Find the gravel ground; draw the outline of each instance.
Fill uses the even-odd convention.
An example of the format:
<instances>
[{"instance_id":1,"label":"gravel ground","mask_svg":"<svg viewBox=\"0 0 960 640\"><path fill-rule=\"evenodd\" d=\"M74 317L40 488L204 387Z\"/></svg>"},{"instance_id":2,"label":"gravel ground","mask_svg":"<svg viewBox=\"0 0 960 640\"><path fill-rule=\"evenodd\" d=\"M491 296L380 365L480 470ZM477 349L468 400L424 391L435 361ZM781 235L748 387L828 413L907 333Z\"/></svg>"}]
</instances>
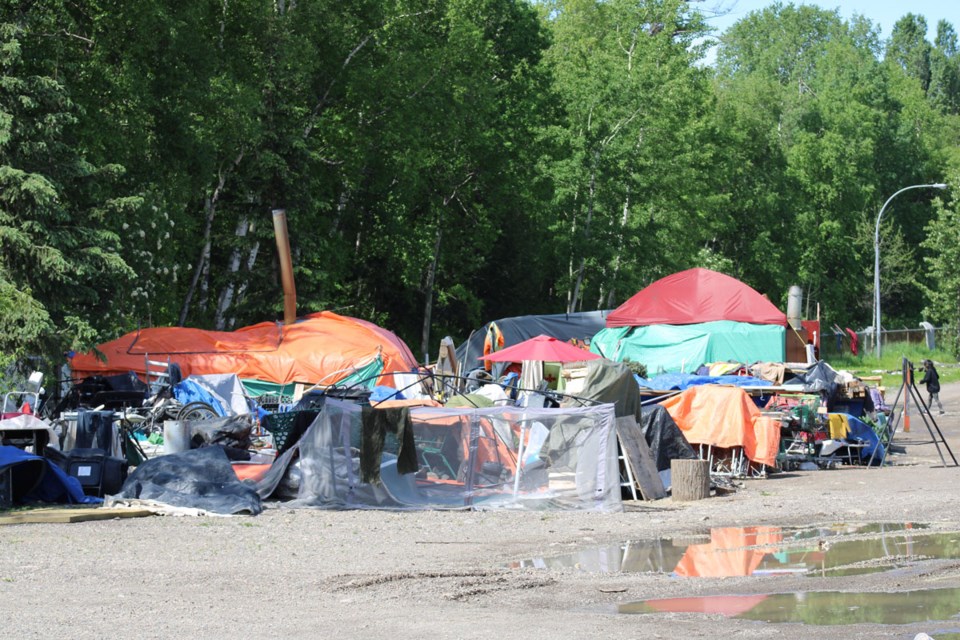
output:
<instances>
[{"instance_id":1,"label":"gravel ground","mask_svg":"<svg viewBox=\"0 0 960 640\"><path fill-rule=\"evenodd\" d=\"M384 638L686 638L690 637L867 638L911 638L923 630L936 638L960 631L960 621L902 625L859 624L840 627L753 622L714 615L680 614L616 615L615 605L650 598L719 594L777 593L812 590L901 591L933 587L960 587L960 559L927 563L922 570L830 578L790 575L736 578L680 578L651 573L590 573L578 570L510 569L507 563L623 541L702 536L711 527L765 525L823 525L858 522L929 523L934 530L960 531L960 468L941 468L934 447L916 443L928 435L918 416L910 433L897 438L907 448L894 467L784 473L762 480L748 480L737 494L684 504L665 501L631 504L620 514L479 512L329 512L272 508L258 517L216 518L157 517L71 524L0 526L0 620L0 638L100 638L110 636L149 638ZM941 395L949 414L938 420L953 451L960 456L960 383L946 386Z\"/></svg>"}]
</instances>

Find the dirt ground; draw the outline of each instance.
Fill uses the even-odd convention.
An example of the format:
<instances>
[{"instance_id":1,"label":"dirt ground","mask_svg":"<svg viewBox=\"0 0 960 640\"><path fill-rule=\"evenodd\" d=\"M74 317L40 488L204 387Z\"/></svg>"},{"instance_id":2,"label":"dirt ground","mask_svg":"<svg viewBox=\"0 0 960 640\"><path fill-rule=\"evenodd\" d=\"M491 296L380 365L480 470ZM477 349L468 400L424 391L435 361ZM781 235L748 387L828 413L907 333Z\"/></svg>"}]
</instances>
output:
<instances>
[{"instance_id":1,"label":"dirt ground","mask_svg":"<svg viewBox=\"0 0 960 640\"><path fill-rule=\"evenodd\" d=\"M665 613L626 616L614 613L617 604L652 598L721 594L763 594L818 590L895 592L935 587L960 587L960 558L935 562L923 570L836 577L793 575L729 578L679 578L666 573L590 573L573 568L558 570L507 567L512 562L631 540L704 538L710 527L765 525L829 525L837 523L929 523L933 530L960 531L960 468L942 468L932 445L914 444L929 437L918 416L910 433L896 438L907 452L895 457L896 466L879 469L852 468L779 474L763 480L748 480L737 494L690 503L636 503L619 514L480 512L330 512L271 508L259 517L211 518L154 517L73 524L15 525L0 527L0 638L109 637L236 639L241 638L617 638L766 637L791 638L912 638L921 631L940 639L960 632L960 620L902 625L859 624L840 627L756 622L713 615ZM941 396L949 413L938 421L954 453L960 457L960 383L944 387Z\"/></svg>"}]
</instances>

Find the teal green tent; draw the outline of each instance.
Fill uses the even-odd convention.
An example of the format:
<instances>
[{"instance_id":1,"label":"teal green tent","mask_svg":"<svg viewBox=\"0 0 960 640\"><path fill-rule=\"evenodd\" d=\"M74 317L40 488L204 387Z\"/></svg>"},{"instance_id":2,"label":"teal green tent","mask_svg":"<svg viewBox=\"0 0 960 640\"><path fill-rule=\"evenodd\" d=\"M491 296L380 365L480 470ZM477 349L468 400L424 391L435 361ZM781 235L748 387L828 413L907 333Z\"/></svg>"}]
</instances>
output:
<instances>
[{"instance_id":1,"label":"teal green tent","mask_svg":"<svg viewBox=\"0 0 960 640\"><path fill-rule=\"evenodd\" d=\"M715 321L696 324L606 328L597 333L591 341L591 351L614 361L630 360L643 363L651 376L661 372L693 371L703 363L727 361L750 363L758 361L783 362L785 353L785 327L777 325L760 325L729 321Z\"/></svg>"}]
</instances>

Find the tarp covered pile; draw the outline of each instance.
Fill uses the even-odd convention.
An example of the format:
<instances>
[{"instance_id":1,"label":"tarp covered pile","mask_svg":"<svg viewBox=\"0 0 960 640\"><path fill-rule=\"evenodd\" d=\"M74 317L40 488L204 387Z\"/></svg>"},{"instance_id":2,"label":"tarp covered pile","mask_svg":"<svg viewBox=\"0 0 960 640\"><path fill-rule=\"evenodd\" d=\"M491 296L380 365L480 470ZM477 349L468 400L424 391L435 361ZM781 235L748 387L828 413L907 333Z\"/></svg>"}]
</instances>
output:
<instances>
[{"instance_id":1,"label":"tarp covered pile","mask_svg":"<svg viewBox=\"0 0 960 640\"><path fill-rule=\"evenodd\" d=\"M379 360L379 384L394 386L392 372L408 372L417 367L417 361L403 341L393 333L370 322L325 311L308 315L288 326L266 322L228 332L176 327L163 327L143 329L98 346L97 350L105 356L104 361L94 352L74 355L70 363L75 377L122 374L132 371L145 377L147 359L178 364L184 376L212 374L235 374L242 380L256 380L277 384L299 382L332 384L353 374L357 367Z\"/></svg>"},{"instance_id":2,"label":"tarp covered pile","mask_svg":"<svg viewBox=\"0 0 960 640\"><path fill-rule=\"evenodd\" d=\"M708 385L690 388L673 397L665 399L661 404L670 414L691 444L701 444L724 448L742 447L750 461L775 467L780 437L780 422L763 415L750 398L741 388Z\"/></svg>"}]
</instances>

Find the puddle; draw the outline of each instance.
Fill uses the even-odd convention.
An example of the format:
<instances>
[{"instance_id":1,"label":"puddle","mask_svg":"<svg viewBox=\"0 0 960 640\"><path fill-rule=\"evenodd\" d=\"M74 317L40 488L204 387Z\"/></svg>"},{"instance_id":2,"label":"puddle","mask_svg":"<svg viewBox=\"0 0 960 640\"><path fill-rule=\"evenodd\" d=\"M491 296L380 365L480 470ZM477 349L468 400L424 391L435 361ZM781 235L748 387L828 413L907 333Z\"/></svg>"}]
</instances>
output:
<instances>
[{"instance_id":1,"label":"puddle","mask_svg":"<svg viewBox=\"0 0 960 640\"><path fill-rule=\"evenodd\" d=\"M624 614L678 613L718 614L733 618L778 623L792 622L819 625L842 625L862 623L883 624L905 624L929 621L946 621L960 617L960 588L950 588L888 593L854 593L830 591L820 591L765 595L766 594L659 599L619 605L615 611Z\"/></svg>"},{"instance_id":2,"label":"puddle","mask_svg":"<svg viewBox=\"0 0 960 640\"><path fill-rule=\"evenodd\" d=\"M570 554L529 559L508 564L512 568L573 569L595 573L631 572L668 573L681 577L726 577L801 574L832 576L856 575L899 568L921 560L948 558L960 558L960 533L937 534L913 533L927 525L874 523L866 525L838 525L820 528L794 529L783 527L753 527L715 528L703 536L630 542L588 548ZM868 535L872 537L847 540L837 538L851 535Z\"/></svg>"}]
</instances>

